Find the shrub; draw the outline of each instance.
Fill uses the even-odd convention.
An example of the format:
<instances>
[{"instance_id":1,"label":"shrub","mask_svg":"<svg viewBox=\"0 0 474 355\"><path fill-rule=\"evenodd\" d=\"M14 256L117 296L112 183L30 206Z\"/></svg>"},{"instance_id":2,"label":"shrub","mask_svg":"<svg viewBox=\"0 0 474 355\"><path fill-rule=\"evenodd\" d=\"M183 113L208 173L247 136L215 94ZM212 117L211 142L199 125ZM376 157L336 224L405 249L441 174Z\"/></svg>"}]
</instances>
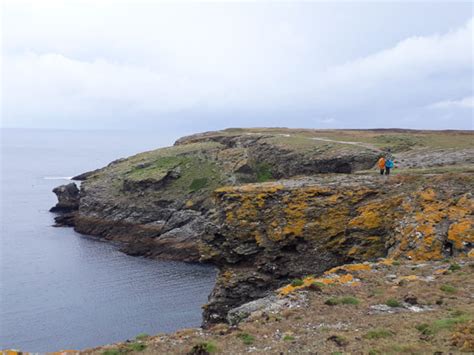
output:
<instances>
[{"instance_id":1,"label":"shrub","mask_svg":"<svg viewBox=\"0 0 474 355\"><path fill-rule=\"evenodd\" d=\"M450 285L442 285L440 288L441 291L448 293L454 293L458 290L456 288Z\"/></svg>"},{"instance_id":2,"label":"shrub","mask_svg":"<svg viewBox=\"0 0 474 355\"><path fill-rule=\"evenodd\" d=\"M332 297L330 298L325 301L326 306L327 305L331 305L329 306L338 305L340 303L338 299L334 297Z\"/></svg>"},{"instance_id":3,"label":"shrub","mask_svg":"<svg viewBox=\"0 0 474 355\"><path fill-rule=\"evenodd\" d=\"M196 344L191 350L188 354L191 355L199 354L199 355L215 353L218 350L216 345L212 342L201 342L203 343Z\"/></svg>"},{"instance_id":4,"label":"shrub","mask_svg":"<svg viewBox=\"0 0 474 355\"><path fill-rule=\"evenodd\" d=\"M256 165L255 170L256 174L257 182L265 182L273 179L273 174L271 170L271 166L269 164L265 163L260 163Z\"/></svg>"},{"instance_id":5,"label":"shrub","mask_svg":"<svg viewBox=\"0 0 474 355\"><path fill-rule=\"evenodd\" d=\"M195 180L194 178L190 185L190 190L193 192L197 191L207 186L208 182L208 179L206 178L196 178Z\"/></svg>"},{"instance_id":6,"label":"shrub","mask_svg":"<svg viewBox=\"0 0 474 355\"><path fill-rule=\"evenodd\" d=\"M398 300L394 299L388 299L385 304L390 307L400 307L401 305L401 304Z\"/></svg>"},{"instance_id":7,"label":"shrub","mask_svg":"<svg viewBox=\"0 0 474 355\"><path fill-rule=\"evenodd\" d=\"M364 338L369 339L377 339L390 337L394 334L390 331L385 329L375 329L368 332L364 335Z\"/></svg>"},{"instance_id":8,"label":"shrub","mask_svg":"<svg viewBox=\"0 0 474 355\"><path fill-rule=\"evenodd\" d=\"M293 279L291 283L291 285L295 287L300 286L302 286L304 283L302 279L301 279L295 278L297 279Z\"/></svg>"},{"instance_id":9,"label":"shrub","mask_svg":"<svg viewBox=\"0 0 474 355\"><path fill-rule=\"evenodd\" d=\"M253 343L255 339L255 337L247 333L241 333L236 336L242 340L244 344L249 345Z\"/></svg>"}]
</instances>

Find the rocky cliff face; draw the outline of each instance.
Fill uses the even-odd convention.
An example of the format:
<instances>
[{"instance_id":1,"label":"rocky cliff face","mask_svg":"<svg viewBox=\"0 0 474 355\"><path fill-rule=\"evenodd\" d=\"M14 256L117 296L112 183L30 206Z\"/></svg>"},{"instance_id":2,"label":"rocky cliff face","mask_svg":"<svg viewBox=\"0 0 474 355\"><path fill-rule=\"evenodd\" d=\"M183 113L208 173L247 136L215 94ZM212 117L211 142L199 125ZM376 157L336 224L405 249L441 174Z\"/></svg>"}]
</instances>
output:
<instances>
[{"instance_id":1,"label":"rocky cliff face","mask_svg":"<svg viewBox=\"0 0 474 355\"><path fill-rule=\"evenodd\" d=\"M330 268L355 261L372 261L381 257L426 260L442 259L446 257L471 255L474 241L473 220L474 211L473 200L472 132L344 131L325 131L274 129L232 130L209 132L182 138L172 147L155 150L112 162L106 167L77 176L82 182L80 191L73 185L56 188L59 202L55 211L64 213L56 218L58 224L73 225L78 232L120 242L123 251L132 255L214 263L220 268L218 280L203 313L207 324L226 320L227 313L242 304L262 297L296 277L321 274ZM387 148L387 139L403 171L401 175L392 177L376 176L365 170L372 169L381 153ZM434 166L442 171L419 170Z\"/></svg>"},{"instance_id":2,"label":"rocky cliff face","mask_svg":"<svg viewBox=\"0 0 474 355\"><path fill-rule=\"evenodd\" d=\"M270 180L298 175L328 172L350 172L370 168L375 162L379 153L375 148L353 147L342 144L322 142L306 137L295 137L277 132L249 132L238 130L229 130L182 138L172 147L144 153L128 158L115 161L104 168L78 176L83 182L81 186L79 208L73 219L69 218L65 224L73 224L77 232L121 242L123 251L132 255L140 255L188 261L198 261L201 238L208 222L207 215L212 206L212 191L218 187L243 183ZM58 218L57 223L65 222L65 218Z\"/></svg>"},{"instance_id":3,"label":"rocky cliff face","mask_svg":"<svg viewBox=\"0 0 474 355\"><path fill-rule=\"evenodd\" d=\"M387 180L382 177L354 176L334 176L306 178L217 189L215 193L216 207L213 226L209 230L201 253L204 259L216 263L221 269L216 286L205 309L205 319L209 322L224 321L229 310L244 303L263 296L271 289L275 289L291 279L311 274L318 275L335 266L347 263L374 260L381 257L410 259L414 261L443 259L452 256L466 256L474 247L474 202L471 191L474 187L474 178L471 174L459 175L417 176L398 176Z\"/></svg>"}]
</instances>

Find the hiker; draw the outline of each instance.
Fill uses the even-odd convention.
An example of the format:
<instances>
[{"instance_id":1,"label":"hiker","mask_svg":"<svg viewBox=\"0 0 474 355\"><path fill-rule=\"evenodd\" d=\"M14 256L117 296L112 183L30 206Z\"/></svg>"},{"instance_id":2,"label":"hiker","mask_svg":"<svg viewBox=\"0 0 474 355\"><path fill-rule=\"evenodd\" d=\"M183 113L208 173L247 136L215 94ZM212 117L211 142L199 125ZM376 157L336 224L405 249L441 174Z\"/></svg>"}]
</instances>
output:
<instances>
[{"instance_id":1,"label":"hiker","mask_svg":"<svg viewBox=\"0 0 474 355\"><path fill-rule=\"evenodd\" d=\"M385 165L386 161L384 157L385 156L381 156L378 161L378 166L380 170L380 175L384 175L385 169Z\"/></svg>"},{"instance_id":2,"label":"hiker","mask_svg":"<svg viewBox=\"0 0 474 355\"><path fill-rule=\"evenodd\" d=\"M390 170L394 167L394 164L392 158L387 158L385 162L385 175L389 175L390 174Z\"/></svg>"}]
</instances>

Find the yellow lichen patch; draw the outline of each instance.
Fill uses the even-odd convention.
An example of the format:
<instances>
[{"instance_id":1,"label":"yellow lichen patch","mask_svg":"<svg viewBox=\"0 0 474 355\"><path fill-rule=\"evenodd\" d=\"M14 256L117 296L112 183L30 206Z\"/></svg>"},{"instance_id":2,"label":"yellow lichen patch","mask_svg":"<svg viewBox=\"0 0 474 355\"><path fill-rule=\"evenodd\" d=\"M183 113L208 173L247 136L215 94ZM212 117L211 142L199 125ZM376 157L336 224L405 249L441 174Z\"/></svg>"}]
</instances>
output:
<instances>
[{"instance_id":1,"label":"yellow lichen patch","mask_svg":"<svg viewBox=\"0 0 474 355\"><path fill-rule=\"evenodd\" d=\"M472 248L467 254L468 257L470 258L474 258L474 248Z\"/></svg>"},{"instance_id":2,"label":"yellow lichen patch","mask_svg":"<svg viewBox=\"0 0 474 355\"><path fill-rule=\"evenodd\" d=\"M436 196L436 192L433 189L429 188L420 192L419 195L420 198L425 201L432 201L434 200Z\"/></svg>"},{"instance_id":3,"label":"yellow lichen patch","mask_svg":"<svg viewBox=\"0 0 474 355\"><path fill-rule=\"evenodd\" d=\"M474 243L474 231L472 227L472 222L466 219L458 223L455 223L450 226L448 233L448 240L453 241L453 246L457 249L464 249L464 243Z\"/></svg>"},{"instance_id":4,"label":"yellow lichen patch","mask_svg":"<svg viewBox=\"0 0 474 355\"><path fill-rule=\"evenodd\" d=\"M393 265L394 259L390 258L385 258L381 260L378 263L378 264L390 266Z\"/></svg>"},{"instance_id":5,"label":"yellow lichen patch","mask_svg":"<svg viewBox=\"0 0 474 355\"><path fill-rule=\"evenodd\" d=\"M448 273L448 269L446 268L442 268L444 269L439 269L434 271L433 274L436 275L442 275Z\"/></svg>"},{"instance_id":6,"label":"yellow lichen patch","mask_svg":"<svg viewBox=\"0 0 474 355\"><path fill-rule=\"evenodd\" d=\"M191 208L194 204L192 200L187 200L185 204L186 209L187 208Z\"/></svg>"},{"instance_id":7,"label":"yellow lichen patch","mask_svg":"<svg viewBox=\"0 0 474 355\"><path fill-rule=\"evenodd\" d=\"M349 274L340 275L332 274L325 277L315 278L311 276L303 279L303 284L298 286L294 286L289 284L281 288L277 291L280 296L285 296L295 291L299 290L304 289L310 286L314 283L321 283L325 285L339 284L343 284L351 286L359 286L360 284L359 280L354 279L353 275Z\"/></svg>"},{"instance_id":8,"label":"yellow lichen patch","mask_svg":"<svg viewBox=\"0 0 474 355\"><path fill-rule=\"evenodd\" d=\"M371 265L369 264L363 264L361 263L357 264L348 264L332 268L323 274L328 275L336 273L340 271L364 271L371 270Z\"/></svg>"},{"instance_id":9,"label":"yellow lichen patch","mask_svg":"<svg viewBox=\"0 0 474 355\"><path fill-rule=\"evenodd\" d=\"M381 202L373 202L361 207L358 209L359 215L351 220L348 225L353 228L372 229L381 227L382 221L380 213L384 210L384 204Z\"/></svg>"},{"instance_id":10,"label":"yellow lichen patch","mask_svg":"<svg viewBox=\"0 0 474 355\"><path fill-rule=\"evenodd\" d=\"M303 231L306 224L306 220L305 216L306 210L308 206L306 199L307 198L306 194L297 194L287 203L287 207L284 209L286 224L283 228L283 235L293 235L298 237L303 235Z\"/></svg>"}]
</instances>

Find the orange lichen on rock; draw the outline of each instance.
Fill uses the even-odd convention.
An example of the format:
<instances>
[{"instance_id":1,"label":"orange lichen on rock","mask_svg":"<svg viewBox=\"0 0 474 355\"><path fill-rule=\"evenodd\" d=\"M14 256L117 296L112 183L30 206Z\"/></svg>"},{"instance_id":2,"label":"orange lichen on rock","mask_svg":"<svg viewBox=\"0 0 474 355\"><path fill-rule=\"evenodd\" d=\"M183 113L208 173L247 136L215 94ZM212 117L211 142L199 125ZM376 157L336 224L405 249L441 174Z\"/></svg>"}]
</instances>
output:
<instances>
[{"instance_id":1,"label":"orange lichen on rock","mask_svg":"<svg viewBox=\"0 0 474 355\"><path fill-rule=\"evenodd\" d=\"M358 209L359 215L351 220L349 223L349 227L355 228L372 229L380 227L382 222L381 214L384 210L384 206L383 202L374 202L365 205L359 208Z\"/></svg>"},{"instance_id":2,"label":"orange lichen on rock","mask_svg":"<svg viewBox=\"0 0 474 355\"><path fill-rule=\"evenodd\" d=\"M453 243L453 247L457 249L463 249L465 244L470 243L474 243L474 234L473 223L469 220L465 219L457 223L455 223L450 226L448 233L448 239Z\"/></svg>"},{"instance_id":3,"label":"orange lichen on rock","mask_svg":"<svg viewBox=\"0 0 474 355\"><path fill-rule=\"evenodd\" d=\"M356 264L346 264L341 266L335 267L329 270L323 274L328 275L336 273L340 271L367 271L372 269L371 265L367 263L366 264L360 263Z\"/></svg>"}]
</instances>

